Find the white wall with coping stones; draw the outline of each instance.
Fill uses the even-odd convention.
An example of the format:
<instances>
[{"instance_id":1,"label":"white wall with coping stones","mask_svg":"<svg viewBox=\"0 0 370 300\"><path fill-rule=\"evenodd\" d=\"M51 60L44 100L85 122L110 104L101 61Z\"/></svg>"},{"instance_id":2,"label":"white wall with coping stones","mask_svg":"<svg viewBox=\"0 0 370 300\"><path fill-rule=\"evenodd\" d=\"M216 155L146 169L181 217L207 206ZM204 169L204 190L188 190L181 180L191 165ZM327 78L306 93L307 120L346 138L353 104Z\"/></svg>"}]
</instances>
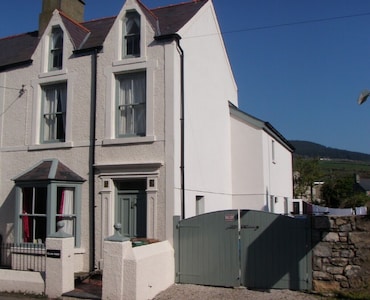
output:
<instances>
[{"instance_id":1,"label":"white wall with coping stones","mask_svg":"<svg viewBox=\"0 0 370 300\"><path fill-rule=\"evenodd\" d=\"M0 291L5 292L10 292L19 293L40 295L44 294L45 285L41 273L37 272L24 271L8 270L0 269Z\"/></svg>"}]
</instances>

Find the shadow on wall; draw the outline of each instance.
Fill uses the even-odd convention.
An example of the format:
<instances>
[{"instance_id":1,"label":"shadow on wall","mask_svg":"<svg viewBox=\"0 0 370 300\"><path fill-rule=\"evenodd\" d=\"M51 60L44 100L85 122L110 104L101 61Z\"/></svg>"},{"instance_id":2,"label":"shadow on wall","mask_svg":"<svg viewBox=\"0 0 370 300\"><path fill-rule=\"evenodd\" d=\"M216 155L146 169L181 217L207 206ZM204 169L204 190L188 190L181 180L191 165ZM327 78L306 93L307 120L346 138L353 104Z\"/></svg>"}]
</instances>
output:
<instances>
[{"instance_id":1,"label":"shadow on wall","mask_svg":"<svg viewBox=\"0 0 370 300\"><path fill-rule=\"evenodd\" d=\"M311 236L311 221L310 217L294 218L275 214L245 210L243 210L240 217L241 221L241 266L242 284L247 287L253 289L277 289L308 290L312 290L312 249L316 246L312 243Z\"/></svg>"},{"instance_id":2,"label":"shadow on wall","mask_svg":"<svg viewBox=\"0 0 370 300\"><path fill-rule=\"evenodd\" d=\"M2 242L4 243L13 242L14 234L15 209L15 188L14 186L0 207L0 234L2 238Z\"/></svg>"}]
</instances>

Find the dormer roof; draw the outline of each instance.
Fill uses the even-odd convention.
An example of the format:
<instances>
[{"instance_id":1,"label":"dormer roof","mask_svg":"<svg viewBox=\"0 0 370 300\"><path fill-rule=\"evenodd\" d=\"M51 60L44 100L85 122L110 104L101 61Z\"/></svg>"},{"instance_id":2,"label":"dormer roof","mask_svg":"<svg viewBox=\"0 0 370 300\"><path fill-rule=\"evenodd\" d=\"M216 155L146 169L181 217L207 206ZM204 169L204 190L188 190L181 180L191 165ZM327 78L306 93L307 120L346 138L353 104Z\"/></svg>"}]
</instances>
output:
<instances>
[{"instance_id":1,"label":"dormer roof","mask_svg":"<svg viewBox=\"0 0 370 300\"><path fill-rule=\"evenodd\" d=\"M195 0L178 4L161 7L153 9L148 9L141 1L137 0L148 21L152 26L156 36L174 34L178 32L209 0ZM70 18L64 13L59 11L63 23L71 39L76 51L82 51L94 48L101 48L116 18L117 17L104 18L80 23ZM32 62L31 58L40 40L37 31L28 33L4 38L0 40L0 47L3 51L0 51L0 71L22 65L26 65Z\"/></svg>"}]
</instances>

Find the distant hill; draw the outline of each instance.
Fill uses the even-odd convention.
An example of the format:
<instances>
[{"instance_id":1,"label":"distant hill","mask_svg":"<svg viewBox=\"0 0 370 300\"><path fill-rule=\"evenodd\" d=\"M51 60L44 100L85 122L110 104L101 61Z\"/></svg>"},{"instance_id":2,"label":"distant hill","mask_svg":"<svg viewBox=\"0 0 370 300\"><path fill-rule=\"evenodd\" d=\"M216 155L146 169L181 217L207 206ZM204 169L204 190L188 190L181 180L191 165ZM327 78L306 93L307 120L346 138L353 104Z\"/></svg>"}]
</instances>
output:
<instances>
[{"instance_id":1,"label":"distant hill","mask_svg":"<svg viewBox=\"0 0 370 300\"><path fill-rule=\"evenodd\" d=\"M366 162L370 162L370 155L358 152L354 152L350 151L327 147L313 142L292 140L288 141L295 147L294 155L312 158L324 158L341 160L362 161Z\"/></svg>"}]
</instances>

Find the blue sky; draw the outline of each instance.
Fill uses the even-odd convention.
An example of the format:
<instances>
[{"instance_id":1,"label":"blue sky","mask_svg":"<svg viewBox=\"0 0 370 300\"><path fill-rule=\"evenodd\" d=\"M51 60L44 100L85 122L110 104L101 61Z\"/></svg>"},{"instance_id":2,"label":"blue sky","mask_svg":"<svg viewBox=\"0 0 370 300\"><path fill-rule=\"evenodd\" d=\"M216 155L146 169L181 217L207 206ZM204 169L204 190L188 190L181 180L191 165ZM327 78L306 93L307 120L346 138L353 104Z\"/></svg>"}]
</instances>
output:
<instances>
[{"instance_id":1,"label":"blue sky","mask_svg":"<svg viewBox=\"0 0 370 300\"><path fill-rule=\"evenodd\" d=\"M363 89L370 88L370 1L365 0L213 0L229 57L239 91L239 105L241 109L254 116L270 123L289 140L305 140L319 143L325 146L354 151L370 153L370 100L361 106L357 105L357 97ZM2 2L0 12L0 38L38 29L38 17L41 10L41 0L14 0ZM86 0L85 20L117 15L125 0ZM183 0L142 0L149 8L178 3Z\"/></svg>"}]
</instances>

